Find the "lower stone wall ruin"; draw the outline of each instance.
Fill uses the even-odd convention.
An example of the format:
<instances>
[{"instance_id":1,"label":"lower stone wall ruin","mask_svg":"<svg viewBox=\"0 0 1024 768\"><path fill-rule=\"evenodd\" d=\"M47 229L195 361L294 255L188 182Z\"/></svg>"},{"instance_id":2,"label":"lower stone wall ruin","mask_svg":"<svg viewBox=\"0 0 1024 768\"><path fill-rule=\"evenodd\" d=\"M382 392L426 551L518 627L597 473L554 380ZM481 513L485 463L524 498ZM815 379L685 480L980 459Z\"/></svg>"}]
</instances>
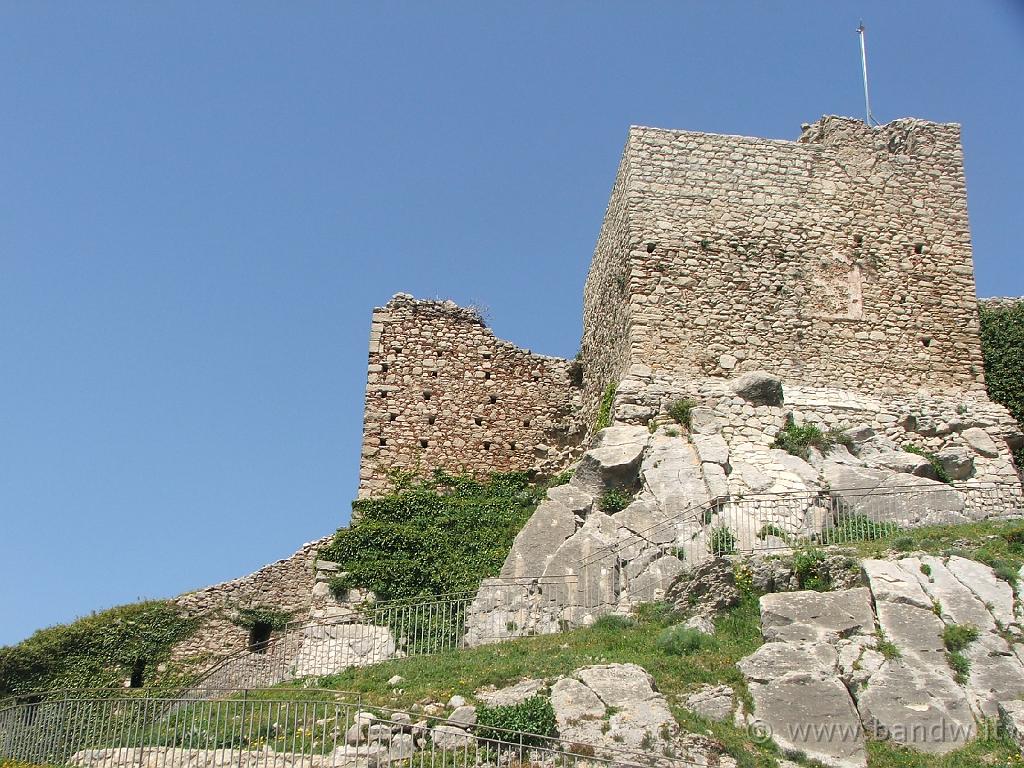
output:
<instances>
[{"instance_id":1,"label":"lower stone wall ruin","mask_svg":"<svg viewBox=\"0 0 1024 768\"><path fill-rule=\"evenodd\" d=\"M558 469L564 464L565 451L575 444L570 421L580 395L570 379L570 361L536 354L495 337L476 310L457 306L451 301L418 301L406 294L397 294L387 305L374 311L371 329L359 490L360 499L380 493L389 488L389 473L396 470L424 475L435 469L476 473Z\"/></svg>"}]
</instances>

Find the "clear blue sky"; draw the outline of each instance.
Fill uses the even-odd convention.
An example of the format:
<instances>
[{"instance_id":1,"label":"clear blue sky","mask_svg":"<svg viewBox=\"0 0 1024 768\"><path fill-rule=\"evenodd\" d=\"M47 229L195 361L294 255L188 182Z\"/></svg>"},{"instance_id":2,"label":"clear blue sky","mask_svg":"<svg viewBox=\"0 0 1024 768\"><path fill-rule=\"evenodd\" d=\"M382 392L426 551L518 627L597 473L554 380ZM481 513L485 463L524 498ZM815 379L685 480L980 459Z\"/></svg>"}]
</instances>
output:
<instances>
[{"instance_id":1,"label":"clear blue sky","mask_svg":"<svg viewBox=\"0 0 1024 768\"><path fill-rule=\"evenodd\" d=\"M485 305L498 335L544 353L572 356L578 347L582 285L629 123L789 139L821 114L863 115L855 26L862 15L868 29L875 115L884 121L903 116L962 122L979 293L1024 294L1020 224L1024 160L1024 10L1011 0L849 3L676 2L404 3L6 3L0 11L0 643L15 642L40 627L137 598L166 596L245 574L346 522L356 483L370 310L399 291Z\"/></svg>"}]
</instances>

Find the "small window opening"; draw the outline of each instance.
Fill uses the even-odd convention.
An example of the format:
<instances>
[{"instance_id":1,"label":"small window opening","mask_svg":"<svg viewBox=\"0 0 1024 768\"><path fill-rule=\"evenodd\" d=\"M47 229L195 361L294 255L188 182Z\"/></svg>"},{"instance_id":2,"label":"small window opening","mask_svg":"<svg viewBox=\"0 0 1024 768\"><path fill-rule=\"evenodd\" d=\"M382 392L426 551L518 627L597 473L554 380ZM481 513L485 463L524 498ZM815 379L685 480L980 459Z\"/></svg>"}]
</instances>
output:
<instances>
[{"instance_id":1,"label":"small window opening","mask_svg":"<svg viewBox=\"0 0 1024 768\"><path fill-rule=\"evenodd\" d=\"M430 400L432 396L432 392L428 391L424 391L423 394L423 398L426 402Z\"/></svg>"},{"instance_id":2,"label":"small window opening","mask_svg":"<svg viewBox=\"0 0 1024 768\"><path fill-rule=\"evenodd\" d=\"M397 420L397 414L395 413L390 413L389 416L389 421L393 422Z\"/></svg>"},{"instance_id":3,"label":"small window opening","mask_svg":"<svg viewBox=\"0 0 1024 768\"><path fill-rule=\"evenodd\" d=\"M510 442L510 449L512 450L516 450L517 446L517 443L515 442Z\"/></svg>"},{"instance_id":4,"label":"small window opening","mask_svg":"<svg viewBox=\"0 0 1024 768\"><path fill-rule=\"evenodd\" d=\"M474 417L474 422L476 426L482 426L482 418L480 417Z\"/></svg>"},{"instance_id":5,"label":"small window opening","mask_svg":"<svg viewBox=\"0 0 1024 768\"><path fill-rule=\"evenodd\" d=\"M386 446L387 442L386 438L379 438L379 445L382 446Z\"/></svg>"},{"instance_id":6,"label":"small window opening","mask_svg":"<svg viewBox=\"0 0 1024 768\"><path fill-rule=\"evenodd\" d=\"M481 353L482 358L485 359L491 359L491 352L487 351Z\"/></svg>"},{"instance_id":7,"label":"small window opening","mask_svg":"<svg viewBox=\"0 0 1024 768\"><path fill-rule=\"evenodd\" d=\"M655 249L655 243L651 242L650 242L646 244L646 247L647 253L653 253Z\"/></svg>"},{"instance_id":8,"label":"small window opening","mask_svg":"<svg viewBox=\"0 0 1024 768\"><path fill-rule=\"evenodd\" d=\"M484 376L485 380L490 380L491 378L491 373L489 372L485 372Z\"/></svg>"},{"instance_id":9,"label":"small window opening","mask_svg":"<svg viewBox=\"0 0 1024 768\"><path fill-rule=\"evenodd\" d=\"M423 450L427 448L429 444L427 439L420 439L419 442L420 446Z\"/></svg>"},{"instance_id":10,"label":"small window opening","mask_svg":"<svg viewBox=\"0 0 1024 768\"><path fill-rule=\"evenodd\" d=\"M915 243L914 250L915 254L921 255L924 251L924 245L920 243L916 244Z\"/></svg>"},{"instance_id":11,"label":"small window opening","mask_svg":"<svg viewBox=\"0 0 1024 768\"><path fill-rule=\"evenodd\" d=\"M488 452L491 448L491 442L487 441L486 440L483 444L483 446L484 450L488 450Z\"/></svg>"},{"instance_id":12,"label":"small window opening","mask_svg":"<svg viewBox=\"0 0 1024 768\"><path fill-rule=\"evenodd\" d=\"M932 343L932 339L929 337L923 337L921 340L922 345L926 347L930 347Z\"/></svg>"},{"instance_id":13,"label":"small window opening","mask_svg":"<svg viewBox=\"0 0 1024 768\"><path fill-rule=\"evenodd\" d=\"M489 400L490 404L496 404L497 400L497 396L495 395L490 395Z\"/></svg>"},{"instance_id":14,"label":"small window opening","mask_svg":"<svg viewBox=\"0 0 1024 768\"><path fill-rule=\"evenodd\" d=\"M430 376L433 378L437 378L438 376L438 372L435 370L434 370L430 372Z\"/></svg>"},{"instance_id":15,"label":"small window opening","mask_svg":"<svg viewBox=\"0 0 1024 768\"><path fill-rule=\"evenodd\" d=\"M531 425L531 420L527 419L523 421L523 426L526 427L530 427Z\"/></svg>"},{"instance_id":16,"label":"small window opening","mask_svg":"<svg viewBox=\"0 0 1024 768\"><path fill-rule=\"evenodd\" d=\"M863 235L857 234L856 236L855 234L853 239L855 244L860 246L863 242Z\"/></svg>"},{"instance_id":17,"label":"small window opening","mask_svg":"<svg viewBox=\"0 0 1024 768\"><path fill-rule=\"evenodd\" d=\"M142 688L143 686L146 663L145 659L140 658L135 661L133 665L129 682L129 688Z\"/></svg>"},{"instance_id":18,"label":"small window opening","mask_svg":"<svg viewBox=\"0 0 1024 768\"><path fill-rule=\"evenodd\" d=\"M378 396L381 398L386 398L388 393L387 392L387 391L382 390L378 392Z\"/></svg>"},{"instance_id":19,"label":"small window opening","mask_svg":"<svg viewBox=\"0 0 1024 768\"><path fill-rule=\"evenodd\" d=\"M532 377L532 380L536 382L540 380L540 376L536 374L535 373Z\"/></svg>"},{"instance_id":20,"label":"small window opening","mask_svg":"<svg viewBox=\"0 0 1024 768\"><path fill-rule=\"evenodd\" d=\"M429 415L427 421L429 425L434 425L436 421L436 416L434 415Z\"/></svg>"},{"instance_id":21,"label":"small window opening","mask_svg":"<svg viewBox=\"0 0 1024 768\"><path fill-rule=\"evenodd\" d=\"M250 630L248 644L249 651L257 653L266 653L270 640L272 631L272 627L268 622L256 621Z\"/></svg>"},{"instance_id":22,"label":"small window opening","mask_svg":"<svg viewBox=\"0 0 1024 768\"><path fill-rule=\"evenodd\" d=\"M383 373L387 373L389 369L389 367L387 363L382 363L380 367L381 367L381 372Z\"/></svg>"}]
</instances>

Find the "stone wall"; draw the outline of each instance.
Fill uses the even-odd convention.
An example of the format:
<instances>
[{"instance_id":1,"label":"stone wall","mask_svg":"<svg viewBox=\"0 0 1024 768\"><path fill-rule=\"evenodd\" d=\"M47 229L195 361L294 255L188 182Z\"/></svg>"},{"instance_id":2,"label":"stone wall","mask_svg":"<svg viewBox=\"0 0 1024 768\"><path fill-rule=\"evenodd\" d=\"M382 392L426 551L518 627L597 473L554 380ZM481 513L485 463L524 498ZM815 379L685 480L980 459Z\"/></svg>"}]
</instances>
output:
<instances>
[{"instance_id":1,"label":"stone wall","mask_svg":"<svg viewBox=\"0 0 1024 768\"><path fill-rule=\"evenodd\" d=\"M747 370L767 369L792 383L875 393L984 391L959 127L904 118L875 129L853 119L827 117L806 128L797 142L642 128L631 128L616 189L591 271L591 280L609 282L607 275L628 274L628 307L609 308L614 292L588 307L584 339L614 337L627 317L629 352L619 369L638 362L679 378L734 375ZM607 350L584 344L588 382L608 375ZM614 255L609 255L605 231L615 233ZM627 211L622 215L615 203L625 197Z\"/></svg>"},{"instance_id":2,"label":"stone wall","mask_svg":"<svg viewBox=\"0 0 1024 768\"><path fill-rule=\"evenodd\" d=\"M496 337L474 309L461 308L449 301L418 301L405 294L397 294L385 307L374 309L371 330L360 475L359 498L386 491L389 471L400 470L424 474L436 468L477 473L525 470L552 460L572 442L569 432L570 417L579 392L571 385L567 360L530 353Z\"/></svg>"},{"instance_id":3,"label":"stone wall","mask_svg":"<svg viewBox=\"0 0 1024 768\"><path fill-rule=\"evenodd\" d=\"M195 634L175 646L172 653L173 660L197 660L204 657L219 657L244 650L248 647L249 630L235 623L238 609L261 607L291 613L296 620L305 619L311 607L315 577L314 567L319 549L331 541L333 535L305 544L294 555L268 565L249 575L179 596L172 601L192 615L201 617L200 628Z\"/></svg>"}]
</instances>

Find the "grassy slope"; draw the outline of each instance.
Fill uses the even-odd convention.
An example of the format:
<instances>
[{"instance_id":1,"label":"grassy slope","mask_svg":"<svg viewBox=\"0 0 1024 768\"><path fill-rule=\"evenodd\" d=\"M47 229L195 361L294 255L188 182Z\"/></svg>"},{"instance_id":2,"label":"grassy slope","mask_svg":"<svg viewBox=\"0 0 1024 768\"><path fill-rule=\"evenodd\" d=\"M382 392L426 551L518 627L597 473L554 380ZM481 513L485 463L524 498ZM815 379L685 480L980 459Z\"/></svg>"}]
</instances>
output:
<instances>
[{"instance_id":1,"label":"grassy slope","mask_svg":"<svg viewBox=\"0 0 1024 768\"><path fill-rule=\"evenodd\" d=\"M503 686L527 677L553 678L587 665L633 661L648 670L673 707L677 719L686 730L708 733L721 740L743 768L774 766L776 758L772 751L750 742L745 732L729 724L718 724L703 720L679 706L680 696L706 683L732 685L742 697L746 687L734 663L761 644L756 598L751 597L717 621L717 636L709 646L685 657L661 651L655 640L671 618L652 614L630 627L599 626L556 635L524 639L458 652L399 660L363 669L354 669L320 680L321 687L360 693L368 703L401 709L426 700L445 701L454 693L467 695L486 685ZM1006 574L1024 565L1024 525L1006 522L932 527L909 530L881 540L847 547L863 558L903 551L925 551L939 555L958 554L1001 567ZM976 768L980 766L1024 766L1018 749L1006 739L996 736L976 741L961 750L941 758L908 751L886 743L869 743L869 768ZM396 673L404 678L397 691L386 683Z\"/></svg>"}]
</instances>

